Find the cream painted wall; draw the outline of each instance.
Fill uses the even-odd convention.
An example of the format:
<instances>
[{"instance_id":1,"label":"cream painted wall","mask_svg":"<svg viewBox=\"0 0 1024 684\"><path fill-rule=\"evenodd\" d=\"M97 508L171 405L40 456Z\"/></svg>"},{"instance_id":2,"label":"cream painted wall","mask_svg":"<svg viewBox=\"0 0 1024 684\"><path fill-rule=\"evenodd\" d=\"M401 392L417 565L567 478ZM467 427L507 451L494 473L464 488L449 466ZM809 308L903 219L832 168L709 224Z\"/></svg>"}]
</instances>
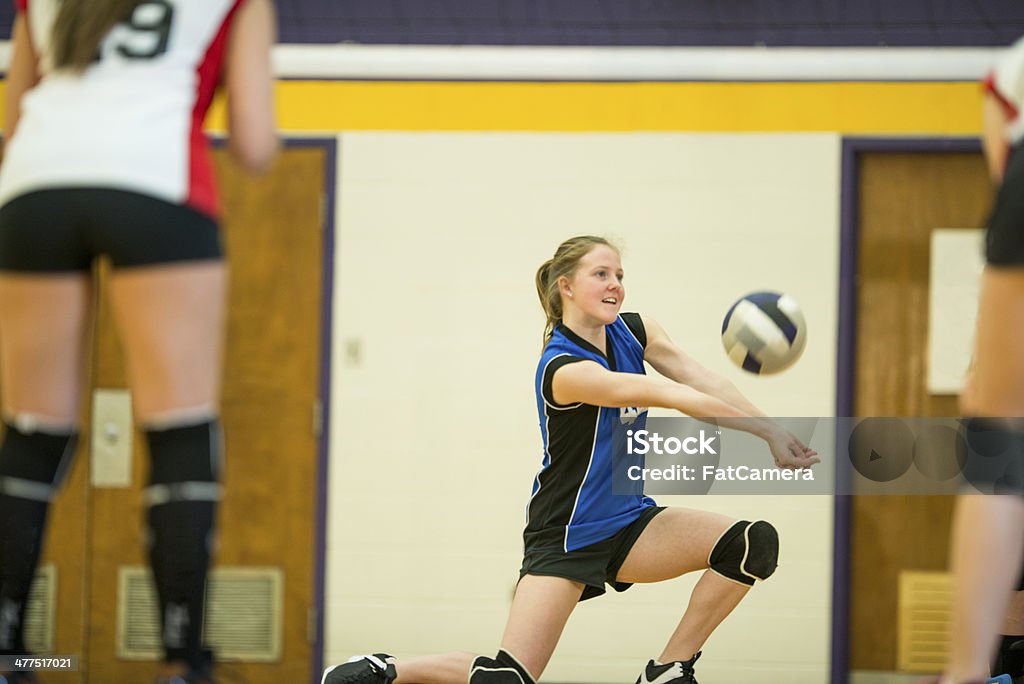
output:
<instances>
[{"instance_id":1,"label":"cream painted wall","mask_svg":"<svg viewBox=\"0 0 1024 684\"><path fill-rule=\"evenodd\" d=\"M524 509L541 454L532 384L544 320L532 286L534 273L562 239L582 232L616 236L624 247L627 294L626 307L657 318L684 350L731 379L770 415L827 415L834 413L839 204L839 136L828 134L614 134L356 133L340 136L335 293L325 659L334 663L353 654L381 650L403 656L459 649L493 654L498 644L518 570ZM831 593L832 501L827 497L661 497L659 501L772 520L779 527L784 545L780 570L772 580L756 588L710 640L699 668L702 684L733 682L756 673L758 682L821 684L828 676ZM695 576L583 603L574 615L543 679L553 682L632 682L645 659L657 655L685 606ZM810 328L806 353L795 367L775 378L752 377L729 364L718 339L722 316L736 297L758 288L786 291L802 304Z\"/></svg>"}]
</instances>

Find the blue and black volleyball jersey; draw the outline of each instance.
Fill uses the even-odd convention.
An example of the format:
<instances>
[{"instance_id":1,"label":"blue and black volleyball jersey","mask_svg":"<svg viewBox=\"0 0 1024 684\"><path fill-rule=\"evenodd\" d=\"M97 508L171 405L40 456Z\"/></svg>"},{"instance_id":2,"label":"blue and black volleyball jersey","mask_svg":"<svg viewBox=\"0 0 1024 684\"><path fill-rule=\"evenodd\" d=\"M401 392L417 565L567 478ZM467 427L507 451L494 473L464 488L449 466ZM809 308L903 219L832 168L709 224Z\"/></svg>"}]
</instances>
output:
<instances>
[{"instance_id":1,"label":"blue and black volleyball jersey","mask_svg":"<svg viewBox=\"0 0 1024 684\"><path fill-rule=\"evenodd\" d=\"M634 313L623 313L606 330L607 355L563 325L558 325L543 352L536 372L535 387L544 450L542 466L535 479L528 509L524 540L527 548L556 548L572 551L609 538L638 518L645 508L655 505L653 500L641 494L612 494L612 462L625 447L621 442L622 426L627 423L634 430L643 429L647 409L608 408L582 404L560 405L555 402L552 391L552 378L556 370L566 364L586 360L594 361L613 371L645 374L643 359L646 337L641 317ZM616 446L616 431L621 439Z\"/></svg>"}]
</instances>

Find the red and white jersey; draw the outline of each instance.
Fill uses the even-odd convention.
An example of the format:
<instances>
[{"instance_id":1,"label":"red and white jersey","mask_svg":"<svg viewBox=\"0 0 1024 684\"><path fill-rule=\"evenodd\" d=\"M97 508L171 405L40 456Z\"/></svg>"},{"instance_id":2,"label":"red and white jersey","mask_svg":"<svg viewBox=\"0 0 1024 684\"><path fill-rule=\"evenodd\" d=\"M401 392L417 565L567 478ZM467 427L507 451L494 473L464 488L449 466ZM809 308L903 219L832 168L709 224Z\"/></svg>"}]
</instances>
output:
<instances>
[{"instance_id":1,"label":"red and white jersey","mask_svg":"<svg viewBox=\"0 0 1024 684\"><path fill-rule=\"evenodd\" d=\"M0 171L0 204L29 191L60 187L97 187L121 189L147 194L217 216L219 206L212 165L202 124L220 78L229 25L242 0L144 0L127 20L112 29L99 46L97 61L81 72L52 68L52 28L61 0L16 0L19 10L26 14L35 51L40 55L41 82L23 96L18 129L6 148Z\"/></svg>"},{"instance_id":2,"label":"red and white jersey","mask_svg":"<svg viewBox=\"0 0 1024 684\"><path fill-rule=\"evenodd\" d=\"M1009 117L1010 121L1007 130L1007 139L1010 144L1014 145L1024 140L1024 118L1020 115L1024 107L1024 37L1012 45L1001 58L995 68L989 73L984 82L986 89L998 98Z\"/></svg>"}]
</instances>

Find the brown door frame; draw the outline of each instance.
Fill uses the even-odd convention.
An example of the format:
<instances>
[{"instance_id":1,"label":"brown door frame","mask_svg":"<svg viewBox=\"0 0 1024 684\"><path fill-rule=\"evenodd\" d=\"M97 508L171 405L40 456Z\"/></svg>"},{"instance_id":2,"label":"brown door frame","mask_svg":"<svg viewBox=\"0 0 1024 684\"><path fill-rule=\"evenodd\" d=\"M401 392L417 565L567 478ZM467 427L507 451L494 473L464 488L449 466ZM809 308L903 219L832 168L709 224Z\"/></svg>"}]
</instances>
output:
<instances>
[{"instance_id":1,"label":"brown door frame","mask_svg":"<svg viewBox=\"0 0 1024 684\"><path fill-rule=\"evenodd\" d=\"M283 146L288 149L322 148L324 155L324 166L321 217L323 223L321 308L320 313L320 352L318 389L320 400L320 431L317 450L317 470L314 549L315 554L312 565L314 573L312 603L316 611L313 627L312 659L310 665L310 684L319 684L323 670L325 574L326 570L326 529L327 519L331 389L331 353L333 314L334 259L337 200L336 196L339 152L339 142L337 136L321 136L304 135L283 137ZM227 141L221 136L214 140L215 147L223 147Z\"/></svg>"},{"instance_id":2,"label":"brown door frame","mask_svg":"<svg viewBox=\"0 0 1024 684\"><path fill-rule=\"evenodd\" d=\"M327 516L331 389L331 345L332 339L335 230L336 214L336 185L338 165L338 137L321 137L303 136L286 138L284 143L287 148L319 148L324 151L323 202L321 217L323 224L320 347L321 358L319 363L320 429L317 460L317 481L313 570L314 574L312 602L316 612L313 627L312 661L310 665L310 684L318 684L323 670L323 649L324 619L326 531Z\"/></svg>"},{"instance_id":3,"label":"brown door frame","mask_svg":"<svg viewBox=\"0 0 1024 684\"><path fill-rule=\"evenodd\" d=\"M894 138L888 137L843 137L841 144L840 247L839 296L836 377L836 417L850 417L854 416L857 303L856 278L858 270L859 206L860 187L859 180L861 156L868 153L964 153L977 154L981 149L980 141L975 137ZM847 684L849 679L850 557L852 522L852 502L849 495L835 495L834 500L834 519L831 684ZM836 478L841 481L849 477L849 463L837 463ZM835 454L845 453L845 445L836 443ZM838 483L836 491L850 491Z\"/></svg>"}]
</instances>

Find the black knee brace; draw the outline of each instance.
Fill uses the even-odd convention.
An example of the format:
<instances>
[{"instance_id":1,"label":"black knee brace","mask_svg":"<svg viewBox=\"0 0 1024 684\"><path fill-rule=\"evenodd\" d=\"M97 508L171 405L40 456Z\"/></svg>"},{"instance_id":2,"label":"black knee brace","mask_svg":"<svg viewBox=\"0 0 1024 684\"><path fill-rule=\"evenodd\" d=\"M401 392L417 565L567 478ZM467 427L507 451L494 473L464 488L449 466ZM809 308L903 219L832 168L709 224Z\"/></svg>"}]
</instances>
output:
<instances>
[{"instance_id":1,"label":"black knee brace","mask_svg":"<svg viewBox=\"0 0 1024 684\"><path fill-rule=\"evenodd\" d=\"M757 581L768 579L774 572L777 566L779 547L779 541L776 529L766 521L751 522L743 520L735 523L719 538L709 557L709 568L725 578L751 586Z\"/></svg>"},{"instance_id":2,"label":"black knee brace","mask_svg":"<svg viewBox=\"0 0 1024 684\"><path fill-rule=\"evenodd\" d=\"M201 424L146 431L151 461L150 481L143 496L148 507L149 555L160 606L162 625L161 632L167 659L185 661L196 671L205 665L201 640L203 625L206 581L213 543L216 505L221 496L220 479L222 449L219 425L215 420Z\"/></svg>"},{"instance_id":3,"label":"black knee brace","mask_svg":"<svg viewBox=\"0 0 1024 684\"><path fill-rule=\"evenodd\" d=\"M469 684L536 684L536 682L525 667L509 653L501 648L495 658L490 658L483 656L479 656L473 661L469 678Z\"/></svg>"},{"instance_id":4,"label":"black knee brace","mask_svg":"<svg viewBox=\"0 0 1024 684\"><path fill-rule=\"evenodd\" d=\"M41 550L49 504L69 466L76 443L75 433L56 434L38 431L24 431L5 422L5 431L0 451L0 654L18 654L26 652L23 640L23 620L27 601Z\"/></svg>"}]
</instances>

